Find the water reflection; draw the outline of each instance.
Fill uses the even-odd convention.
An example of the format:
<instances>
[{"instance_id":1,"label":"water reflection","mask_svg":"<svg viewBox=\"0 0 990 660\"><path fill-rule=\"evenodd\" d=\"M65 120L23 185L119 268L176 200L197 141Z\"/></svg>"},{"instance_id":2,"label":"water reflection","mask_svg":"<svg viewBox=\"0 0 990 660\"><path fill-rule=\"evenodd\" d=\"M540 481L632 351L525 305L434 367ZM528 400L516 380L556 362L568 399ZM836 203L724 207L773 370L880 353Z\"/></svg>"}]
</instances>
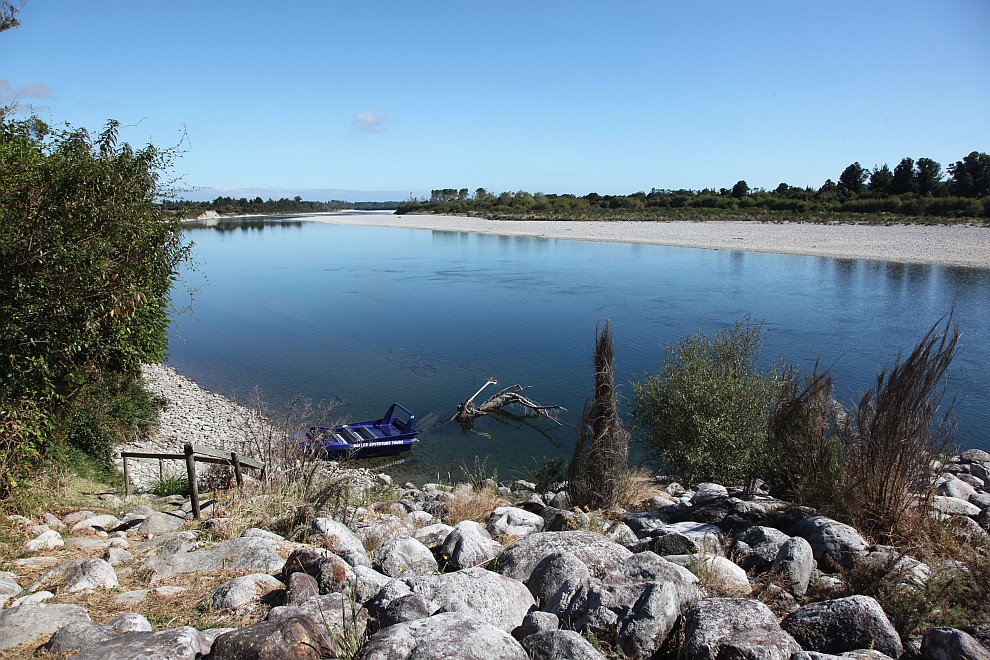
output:
<instances>
[{"instance_id":1,"label":"water reflection","mask_svg":"<svg viewBox=\"0 0 990 660\"><path fill-rule=\"evenodd\" d=\"M592 352L596 324L609 317L615 334L616 378L625 396L631 380L660 367L664 345L698 332L712 335L746 314L766 322L765 356L810 368L818 358L834 372L837 395L850 402L872 385L878 370L912 348L930 326L953 306L964 338L950 378L951 395L960 397L960 441L970 446L990 448L990 387L983 375L990 360L990 270L895 264L798 256L485 235L451 231L420 231L254 220L234 222L237 231L195 232L195 257L207 281L196 294L193 317L179 316L171 330L170 363L207 388L245 398L256 384L273 403L301 394L318 401L331 393L345 401L337 412L352 419L367 419L398 399L422 417L433 412L442 421L489 376L533 386L539 398L567 407L563 428L532 428L482 419L468 438L443 422L424 434L406 469L435 477L485 455L502 476L542 464L543 456L569 458L580 413L593 385ZM368 259L368 245L389 259ZM185 290L176 289L176 304L183 307Z\"/></svg>"}]
</instances>

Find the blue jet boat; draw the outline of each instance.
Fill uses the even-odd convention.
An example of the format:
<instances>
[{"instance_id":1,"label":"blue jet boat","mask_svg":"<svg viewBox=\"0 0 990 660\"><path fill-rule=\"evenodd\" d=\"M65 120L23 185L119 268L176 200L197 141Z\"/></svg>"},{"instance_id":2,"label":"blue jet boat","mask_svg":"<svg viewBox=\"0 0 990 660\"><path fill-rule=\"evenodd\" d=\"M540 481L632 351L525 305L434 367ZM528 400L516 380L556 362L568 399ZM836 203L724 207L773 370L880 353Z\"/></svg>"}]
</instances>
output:
<instances>
[{"instance_id":1,"label":"blue jet boat","mask_svg":"<svg viewBox=\"0 0 990 660\"><path fill-rule=\"evenodd\" d=\"M389 455L411 450L419 432L415 427L415 415L399 403L393 403L382 418L329 427L317 426L299 434L295 438L300 444L329 457L365 458ZM405 419L396 415L396 408L405 413Z\"/></svg>"}]
</instances>

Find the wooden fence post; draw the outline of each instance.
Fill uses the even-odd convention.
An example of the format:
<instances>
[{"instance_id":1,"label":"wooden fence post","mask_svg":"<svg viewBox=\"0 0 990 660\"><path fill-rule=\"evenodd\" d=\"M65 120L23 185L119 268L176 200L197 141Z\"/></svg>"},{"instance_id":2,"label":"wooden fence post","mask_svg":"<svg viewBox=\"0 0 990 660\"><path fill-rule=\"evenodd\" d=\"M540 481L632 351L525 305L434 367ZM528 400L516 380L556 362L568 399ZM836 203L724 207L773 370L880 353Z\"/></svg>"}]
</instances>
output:
<instances>
[{"instance_id":1,"label":"wooden fence post","mask_svg":"<svg viewBox=\"0 0 990 660\"><path fill-rule=\"evenodd\" d=\"M194 450L190 443L184 444L184 450L189 486L191 505L194 518L198 520L200 517L200 510L198 489L196 472Z\"/></svg>"},{"instance_id":2,"label":"wooden fence post","mask_svg":"<svg viewBox=\"0 0 990 660\"><path fill-rule=\"evenodd\" d=\"M123 467L123 474L124 484L125 498L129 497L130 491L129 479L128 464L128 458L126 455L122 455Z\"/></svg>"},{"instance_id":3,"label":"wooden fence post","mask_svg":"<svg viewBox=\"0 0 990 660\"><path fill-rule=\"evenodd\" d=\"M231 452L231 459L233 467L236 482L238 487L241 488L243 487L243 479L241 471L241 466L236 452Z\"/></svg>"}]
</instances>

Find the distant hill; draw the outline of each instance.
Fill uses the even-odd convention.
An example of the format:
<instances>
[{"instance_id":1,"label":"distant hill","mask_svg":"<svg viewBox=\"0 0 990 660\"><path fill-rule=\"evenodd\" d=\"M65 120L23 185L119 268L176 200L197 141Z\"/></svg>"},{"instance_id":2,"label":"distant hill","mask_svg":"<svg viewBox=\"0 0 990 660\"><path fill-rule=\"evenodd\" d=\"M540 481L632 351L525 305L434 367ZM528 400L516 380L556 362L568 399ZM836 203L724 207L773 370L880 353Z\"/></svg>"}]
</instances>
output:
<instances>
[{"instance_id":1,"label":"distant hill","mask_svg":"<svg viewBox=\"0 0 990 660\"><path fill-rule=\"evenodd\" d=\"M219 197L241 198L252 199L259 197L266 199L292 199L298 196L305 200L320 201L337 200L351 202L373 202L404 201L414 197L429 197L425 191L366 191L324 188L285 188L267 187L242 188L200 187L192 190L176 193L173 198L188 201L212 201Z\"/></svg>"}]
</instances>

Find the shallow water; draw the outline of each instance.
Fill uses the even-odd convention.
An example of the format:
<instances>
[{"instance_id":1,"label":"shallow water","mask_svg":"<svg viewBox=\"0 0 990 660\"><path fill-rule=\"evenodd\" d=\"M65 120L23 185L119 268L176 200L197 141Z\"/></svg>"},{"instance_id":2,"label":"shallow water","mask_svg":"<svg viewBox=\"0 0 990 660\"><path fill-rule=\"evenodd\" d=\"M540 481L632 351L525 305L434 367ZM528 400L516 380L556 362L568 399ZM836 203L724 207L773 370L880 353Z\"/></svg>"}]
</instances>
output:
<instances>
[{"instance_id":1,"label":"shallow water","mask_svg":"<svg viewBox=\"0 0 990 660\"><path fill-rule=\"evenodd\" d=\"M546 457L570 458L581 408L593 385L592 356L596 325L609 318L615 338L616 378L624 395L631 380L660 366L663 345L699 331L710 335L748 314L766 324L765 356L811 368L817 358L834 373L837 396L848 403L873 384L877 371L911 349L931 325L953 307L962 333L961 348L950 373L949 394L957 398L960 445L990 449L990 387L984 377L990 356L990 270L742 252L293 222L256 222L189 231L199 269L185 276L194 293L176 289L176 304L191 310L175 317L168 363L206 388L247 401L256 386L269 402L285 402L296 395L341 402L333 413L355 420L380 416L392 401L402 402L431 424L408 459L389 472L419 481L462 476L462 466L474 470L476 459L503 478L523 478ZM444 420L491 375L503 385L522 383L536 402L566 406L560 429L543 420L479 421L470 435Z\"/></svg>"}]
</instances>

